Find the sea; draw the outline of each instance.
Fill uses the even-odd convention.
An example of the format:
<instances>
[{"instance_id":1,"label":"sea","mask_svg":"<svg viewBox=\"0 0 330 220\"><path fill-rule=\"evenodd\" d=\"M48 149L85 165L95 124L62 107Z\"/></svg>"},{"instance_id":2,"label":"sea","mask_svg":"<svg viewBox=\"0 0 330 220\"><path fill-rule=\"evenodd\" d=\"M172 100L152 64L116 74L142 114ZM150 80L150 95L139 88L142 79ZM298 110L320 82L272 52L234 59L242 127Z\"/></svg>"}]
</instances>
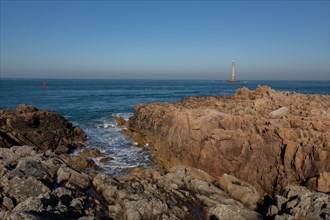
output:
<instances>
[{"instance_id":1,"label":"sea","mask_svg":"<svg viewBox=\"0 0 330 220\"><path fill-rule=\"evenodd\" d=\"M45 109L56 112L60 114L69 120L75 125L83 129L87 135L86 147L99 149L107 155L114 159L104 164L95 159L100 166L100 172L106 173L114 176L126 174L136 167L151 167L155 166L153 159L148 147L142 148L137 147L135 142L121 133L123 127L117 127L113 119L114 116L121 116L127 119L133 114L135 104L158 102L174 102L190 96L218 96L234 94L237 89L241 87L246 87L250 89L256 89L258 85L267 85L274 89L284 91L290 91L307 94L330 94L330 81L242 81L234 83L218 80L89 80L68 80L52 79L46 80L46 88L44 88L44 80L40 79L1 79L0 84L0 109L11 108L15 108L20 104L33 105L40 109Z\"/></svg>"}]
</instances>

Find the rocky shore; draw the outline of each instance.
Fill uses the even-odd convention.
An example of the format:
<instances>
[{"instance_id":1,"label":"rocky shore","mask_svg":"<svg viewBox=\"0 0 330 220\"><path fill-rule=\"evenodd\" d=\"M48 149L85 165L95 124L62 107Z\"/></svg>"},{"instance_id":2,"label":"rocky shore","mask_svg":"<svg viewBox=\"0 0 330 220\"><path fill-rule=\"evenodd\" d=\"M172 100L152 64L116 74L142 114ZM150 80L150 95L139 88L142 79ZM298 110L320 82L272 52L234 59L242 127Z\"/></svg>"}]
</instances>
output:
<instances>
[{"instance_id":1,"label":"rocky shore","mask_svg":"<svg viewBox=\"0 0 330 220\"><path fill-rule=\"evenodd\" d=\"M191 97L175 103L154 103L136 106L134 114L129 120L127 133L142 145L148 143L157 162L167 168L181 164L201 169L215 176L220 176L226 172L254 186L261 195L281 193L288 184L301 185L320 192L330 192L330 96L297 94L292 92L279 92L267 87L259 87L254 91L244 88L238 89L234 96L214 97Z\"/></svg>"},{"instance_id":2,"label":"rocky shore","mask_svg":"<svg viewBox=\"0 0 330 220\"><path fill-rule=\"evenodd\" d=\"M263 204L267 207L265 197L272 203L276 203L276 195L288 196L285 192L290 188L297 186L307 187L299 192L309 192L306 188L320 193L314 195L321 195L325 197L325 203L320 207L325 207L326 213L307 217L309 220L320 217L329 219L330 165L330 97L325 95L307 95L290 92L279 92L265 86L260 86L254 91L244 88L238 89L234 96L212 97L190 97L179 102L169 103L154 103L136 106L134 113L127 124L128 129L124 132L137 141L142 146L148 144L157 162L165 168L169 168L180 164L200 169L221 180L223 175L230 174L243 181L255 188L263 200ZM272 206L263 213L273 217L279 213L285 216L293 212L289 205L284 208L282 203L280 206ZM305 206L294 203L305 210L301 215L306 216L315 204L309 203ZM228 192L235 198L242 198L242 195L235 196Z\"/></svg>"},{"instance_id":3,"label":"rocky shore","mask_svg":"<svg viewBox=\"0 0 330 220\"><path fill-rule=\"evenodd\" d=\"M232 97L191 97L180 102L167 104L155 103L137 106L128 123L121 119L116 119L118 124L127 126L126 132L142 146L148 146L152 151L156 160L163 167L151 169L134 169L130 176L114 177L99 173L93 158L111 159L96 149L90 149L83 146L86 136L84 132L56 113L22 105L13 110L0 110L0 219L78 219L82 220L103 219L126 219L130 220L151 219L194 219L198 220L237 219L330 219L329 172L329 141L329 96L304 95L274 91L266 87L261 87L254 91L241 89ZM79 148L79 154L70 154Z\"/></svg>"}]
</instances>

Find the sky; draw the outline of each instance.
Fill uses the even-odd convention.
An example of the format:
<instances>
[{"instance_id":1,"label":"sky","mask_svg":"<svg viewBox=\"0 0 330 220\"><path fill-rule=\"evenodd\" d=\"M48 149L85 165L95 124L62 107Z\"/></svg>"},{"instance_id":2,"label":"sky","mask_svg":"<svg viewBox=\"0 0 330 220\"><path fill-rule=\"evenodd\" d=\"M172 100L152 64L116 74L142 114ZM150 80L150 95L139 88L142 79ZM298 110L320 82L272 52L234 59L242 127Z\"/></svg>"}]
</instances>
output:
<instances>
[{"instance_id":1,"label":"sky","mask_svg":"<svg viewBox=\"0 0 330 220\"><path fill-rule=\"evenodd\" d=\"M236 75L238 79L251 80L329 80L329 46L329 0L320 1L316 0L308 1L291 0L287 1L135 1L62 1L57 0L41 1L1 1L1 78L63 78L84 79L88 78L103 79L203 79L221 80L230 78L232 61L236 61Z\"/></svg>"}]
</instances>

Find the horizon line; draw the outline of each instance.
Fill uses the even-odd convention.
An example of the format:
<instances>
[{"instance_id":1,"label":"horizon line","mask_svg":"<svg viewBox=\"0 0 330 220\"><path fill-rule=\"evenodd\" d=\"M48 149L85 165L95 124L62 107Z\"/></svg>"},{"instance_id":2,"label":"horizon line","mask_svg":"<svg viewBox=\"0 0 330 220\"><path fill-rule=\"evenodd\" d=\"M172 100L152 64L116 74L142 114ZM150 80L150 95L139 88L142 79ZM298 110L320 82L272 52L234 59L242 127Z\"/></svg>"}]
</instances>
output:
<instances>
[{"instance_id":1,"label":"horizon line","mask_svg":"<svg viewBox=\"0 0 330 220\"><path fill-rule=\"evenodd\" d=\"M149 78L144 79L132 78L127 79L121 78L49 78L31 77L27 78L23 77L0 77L0 82L2 80L1 79L12 80L44 80L42 81L51 80L136 80L134 81L144 80L157 81L155 80L170 81L227 81L231 79L180 79L182 78L177 79L173 79L159 78L161 79ZM330 79L301 79L299 80L293 79L246 79L239 79L238 82L231 83L234 84L239 83L245 81L329 81L330 83Z\"/></svg>"}]
</instances>

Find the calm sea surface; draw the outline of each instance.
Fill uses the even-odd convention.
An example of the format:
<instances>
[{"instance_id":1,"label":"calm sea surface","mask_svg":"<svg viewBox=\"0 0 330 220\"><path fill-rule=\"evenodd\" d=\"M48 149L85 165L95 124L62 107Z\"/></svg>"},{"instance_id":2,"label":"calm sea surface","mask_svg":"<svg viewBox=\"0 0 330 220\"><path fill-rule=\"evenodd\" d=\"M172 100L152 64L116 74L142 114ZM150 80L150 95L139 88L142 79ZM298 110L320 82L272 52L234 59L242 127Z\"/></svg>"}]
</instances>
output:
<instances>
[{"instance_id":1,"label":"calm sea surface","mask_svg":"<svg viewBox=\"0 0 330 220\"><path fill-rule=\"evenodd\" d=\"M81 128L87 133L88 139L87 143L89 147L96 147L115 159L103 166L103 172L116 175L125 172L131 168L141 166L153 166L152 158L148 150L135 147L133 142L128 138L120 134L121 128L116 128L112 117L117 115L127 118L131 116L135 105L141 103L178 101L183 98L191 96L216 96L228 94L233 94L237 88L244 86L254 90L259 85L267 85L274 89L309 94L330 94L330 86L329 81L244 81L237 83L228 83L224 81L200 81L170 80L47 80L47 89L43 89L43 80L31 79L1 79L0 86L0 109L7 108L13 108L22 103L35 106L39 108L54 111L62 115Z\"/></svg>"}]
</instances>

